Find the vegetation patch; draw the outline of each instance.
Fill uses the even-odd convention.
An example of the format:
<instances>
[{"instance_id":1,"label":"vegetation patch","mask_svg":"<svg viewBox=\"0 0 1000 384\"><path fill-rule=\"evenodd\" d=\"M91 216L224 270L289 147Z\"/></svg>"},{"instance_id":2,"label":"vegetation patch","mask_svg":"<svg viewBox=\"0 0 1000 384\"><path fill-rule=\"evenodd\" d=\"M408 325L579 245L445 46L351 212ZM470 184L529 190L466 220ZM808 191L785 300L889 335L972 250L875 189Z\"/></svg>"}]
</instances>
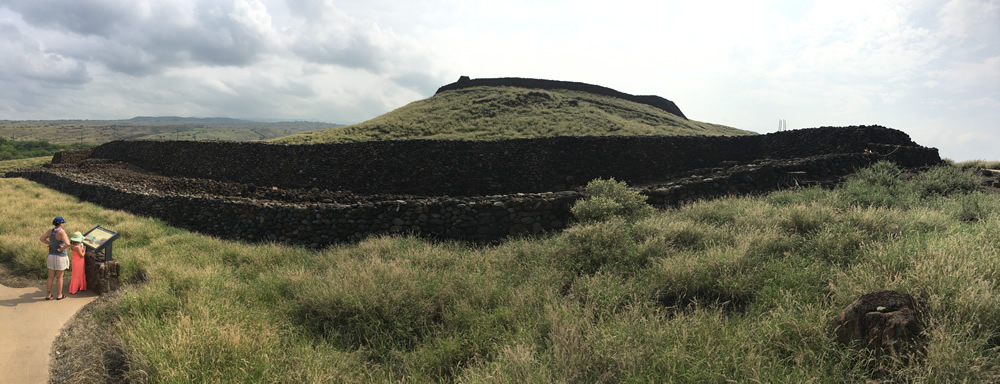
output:
<instances>
[{"instance_id":1,"label":"vegetation patch","mask_svg":"<svg viewBox=\"0 0 1000 384\"><path fill-rule=\"evenodd\" d=\"M24 141L10 140L0 137L0 161L8 160L27 159L50 156L60 151L68 151L84 149L93 146L78 143L66 145L53 144L46 141ZM29 162L30 165L35 162Z\"/></svg>"},{"instance_id":2,"label":"vegetation patch","mask_svg":"<svg viewBox=\"0 0 1000 384\"><path fill-rule=\"evenodd\" d=\"M617 217L577 223L563 233L483 247L402 237L371 237L357 244L337 246L318 251L278 245L231 242L182 231L157 220L102 209L21 179L0 179L0 217L0 267L9 273L36 278L45 277L44 252L36 239L56 214L67 218L70 231L103 224L123 234L114 247L128 285L100 309L77 319L78 324L100 324L109 334L82 332L95 339L78 341L92 352L75 349L58 363L80 368L67 376L67 381L216 382L292 381L297 382L637 382L866 382L1000 382L1000 283L1000 196L962 189L960 178L928 193L920 178L881 165L835 189L799 189L763 196L701 201L630 220ZM887 289L907 293L922 305L927 357L911 361L854 350L837 342L831 323L840 310L864 293ZM76 359L101 359L106 368L89 365ZM976 212L976 220L964 220L964 212ZM866 198L860 191L884 194Z\"/></svg>"},{"instance_id":3,"label":"vegetation patch","mask_svg":"<svg viewBox=\"0 0 1000 384\"><path fill-rule=\"evenodd\" d=\"M587 198L574 204L571 210L574 216L582 222L589 222L605 220L615 217L628 221L632 221L649 216L655 210L650 205L646 204L647 196L642 195L635 191L629 190L624 182L620 182L611 178L606 180L602 179L593 180L586 185L585 190Z\"/></svg>"}]
</instances>

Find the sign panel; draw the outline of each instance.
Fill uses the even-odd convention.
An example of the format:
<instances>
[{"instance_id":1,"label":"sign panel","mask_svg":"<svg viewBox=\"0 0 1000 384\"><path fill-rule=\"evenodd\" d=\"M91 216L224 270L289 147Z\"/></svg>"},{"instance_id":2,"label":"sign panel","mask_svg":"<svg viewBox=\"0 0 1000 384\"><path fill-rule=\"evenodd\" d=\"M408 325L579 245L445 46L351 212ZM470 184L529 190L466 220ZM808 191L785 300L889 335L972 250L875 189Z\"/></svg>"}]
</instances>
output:
<instances>
[{"instance_id":1,"label":"sign panel","mask_svg":"<svg viewBox=\"0 0 1000 384\"><path fill-rule=\"evenodd\" d=\"M93 228L84 234L83 244L97 251L106 250L106 260L111 260L111 245L114 240L118 238L119 233L109 230L98 225Z\"/></svg>"}]
</instances>

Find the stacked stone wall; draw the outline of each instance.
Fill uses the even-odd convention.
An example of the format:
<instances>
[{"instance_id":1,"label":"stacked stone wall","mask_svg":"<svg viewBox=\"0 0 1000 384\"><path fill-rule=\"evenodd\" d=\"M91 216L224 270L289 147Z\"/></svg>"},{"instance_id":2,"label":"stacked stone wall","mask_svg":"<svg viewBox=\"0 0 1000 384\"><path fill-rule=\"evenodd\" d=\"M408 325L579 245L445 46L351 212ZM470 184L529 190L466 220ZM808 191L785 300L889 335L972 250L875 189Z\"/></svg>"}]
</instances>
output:
<instances>
[{"instance_id":1,"label":"stacked stone wall","mask_svg":"<svg viewBox=\"0 0 1000 384\"><path fill-rule=\"evenodd\" d=\"M51 163L53 164L76 163L88 159L91 155L94 149L90 148L90 149L79 150L75 151L64 151L58 152L52 157Z\"/></svg>"},{"instance_id":2,"label":"stacked stone wall","mask_svg":"<svg viewBox=\"0 0 1000 384\"><path fill-rule=\"evenodd\" d=\"M940 162L935 153L920 148L874 145L872 148L889 151L887 156L874 151L862 153L832 154L815 156L787 161L756 161L746 164L737 165L724 169L705 169L687 177L673 180L667 183L644 187L640 192L648 196L648 202L656 206L674 206L691 201L735 195L745 195L760 194L776 190L813 186L832 187L844 180L845 176L882 160L888 161L910 167L934 165Z\"/></svg>"},{"instance_id":3,"label":"stacked stone wall","mask_svg":"<svg viewBox=\"0 0 1000 384\"><path fill-rule=\"evenodd\" d=\"M100 205L164 219L173 225L216 236L251 241L271 241L320 247L335 243L355 241L371 235L408 233L431 238L491 242L514 236L536 234L563 229L572 218L570 206L582 196L581 187L592 179L613 177L639 187L653 205L668 206L698 199L729 195L763 193L772 190L819 183L834 183L851 172L880 160L889 160L907 168L941 163L936 149L917 146L902 132L881 127L849 127L812 129L746 137L586 137L480 142L440 141L407 141L294 146L257 143L132 141L111 142L93 149L89 155L92 160L134 167L172 177L220 180L279 191L283 188L346 190L368 197L357 201L320 202L255 199L239 191L220 195L147 191L123 188L72 173L82 171L69 162L45 168L8 172L7 177L23 177Z\"/></svg>"},{"instance_id":4,"label":"stacked stone wall","mask_svg":"<svg viewBox=\"0 0 1000 384\"><path fill-rule=\"evenodd\" d=\"M472 196L560 191L580 188L592 179L613 177L633 185L662 182L697 169L764 159L790 159L829 154L863 153L877 145L917 147L905 133L881 127L849 127L808 129L754 136L722 137L569 137L490 141L456 141L416 140L335 144L291 145L259 143L158 141L116 141L94 148L89 157L125 162L166 176L200 178L284 188L311 188L351 191L358 194L386 194ZM937 158L937 150L924 148L927 158Z\"/></svg>"},{"instance_id":5,"label":"stacked stone wall","mask_svg":"<svg viewBox=\"0 0 1000 384\"><path fill-rule=\"evenodd\" d=\"M123 190L104 185L77 181L72 176L50 171L36 170L7 175L23 177L108 208L125 210L136 214L157 217L177 226L220 237L257 242L276 242L321 247L336 243L356 241L372 235L409 234L438 239L455 239L478 242L490 242L514 236L531 235L562 229L571 218L570 207L582 194L571 191L551 193L505 195L474 197L416 197L406 200L369 201L352 204L306 203L301 204L228 197L213 197L177 194L151 194Z\"/></svg>"},{"instance_id":6,"label":"stacked stone wall","mask_svg":"<svg viewBox=\"0 0 1000 384\"><path fill-rule=\"evenodd\" d=\"M120 263L116 260L106 261L104 252L96 252L88 247L84 258L85 262L85 271L87 286L87 290L96 294L103 294L115 291L120 288Z\"/></svg>"}]
</instances>

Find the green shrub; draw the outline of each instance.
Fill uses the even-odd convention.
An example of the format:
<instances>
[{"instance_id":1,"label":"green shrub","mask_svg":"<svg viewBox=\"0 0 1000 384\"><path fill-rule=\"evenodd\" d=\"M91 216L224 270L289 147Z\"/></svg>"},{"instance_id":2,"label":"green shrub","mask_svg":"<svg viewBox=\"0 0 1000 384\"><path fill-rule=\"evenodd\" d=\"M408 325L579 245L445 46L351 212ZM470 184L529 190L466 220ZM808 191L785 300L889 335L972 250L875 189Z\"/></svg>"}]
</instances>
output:
<instances>
[{"instance_id":1,"label":"green shrub","mask_svg":"<svg viewBox=\"0 0 1000 384\"><path fill-rule=\"evenodd\" d=\"M972 193L959 196L957 199L960 209L957 213L957 217L960 221L967 222L974 222L984 220L992 213L990 206L986 204L987 197L980 193Z\"/></svg>"},{"instance_id":2,"label":"green shrub","mask_svg":"<svg viewBox=\"0 0 1000 384\"><path fill-rule=\"evenodd\" d=\"M979 182L976 176L969 172L954 166L938 166L932 168L926 172L921 173L913 179L922 197L926 197L934 195L939 195L946 196L955 193L965 193L977 190L979 186Z\"/></svg>"},{"instance_id":3,"label":"green shrub","mask_svg":"<svg viewBox=\"0 0 1000 384\"><path fill-rule=\"evenodd\" d=\"M648 262L647 255L641 254L633 225L626 222L621 218L615 217L605 222L576 226L566 231L566 243L564 251L558 258L561 269L576 274L592 274L600 270L610 270L622 273L628 273L643 268Z\"/></svg>"},{"instance_id":4,"label":"green shrub","mask_svg":"<svg viewBox=\"0 0 1000 384\"><path fill-rule=\"evenodd\" d=\"M851 207L859 207L904 208L917 198L915 189L899 177L902 172L895 164L885 161L880 161L867 168L861 170L856 173L855 177L847 182L839 194L842 204Z\"/></svg>"},{"instance_id":5,"label":"green shrub","mask_svg":"<svg viewBox=\"0 0 1000 384\"><path fill-rule=\"evenodd\" d=\"M612 179L596 179L588 183L586 187L587 198L578 202L572 207L572 211L576 218L582 222L602 221L615 217L620 217L628 221L632 221L649 216L655 209L646 203L647 197L627 188L626 183L616 181Z\"/></svg>"},{"instance_id":6,"label":"green shrub","mask_svg":"<svg viewBox=\"0 0 1000 384\"><path fill-rule=\"evenodd\" d=\"M899 177L902 172L895 164L887 161L880 161L867 168L861 170L857 172L857 178L866 183L886 187L892 187L900 185Z\"/></svg>"}]
</instances>

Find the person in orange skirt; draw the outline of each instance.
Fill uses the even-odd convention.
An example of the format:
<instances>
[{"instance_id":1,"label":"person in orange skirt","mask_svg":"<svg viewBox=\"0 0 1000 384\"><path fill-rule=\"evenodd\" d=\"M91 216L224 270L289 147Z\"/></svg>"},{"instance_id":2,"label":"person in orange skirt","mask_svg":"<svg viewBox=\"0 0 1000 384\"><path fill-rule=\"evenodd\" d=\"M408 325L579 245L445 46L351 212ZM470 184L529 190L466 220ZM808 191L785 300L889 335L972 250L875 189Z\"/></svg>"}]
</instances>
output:
<instances>
[{"instance_id":1,"label":"person in orange skirt","mask_svg":"<svg viewBox=\"0 0 1000 384\"><path fill-rule=\"evenodd\" d=\"M74 294L80 291L85 291L87 287L85 272L85 261L84 257L85 253L84 245L82 243L84 237L81 232L75 232L71 239L70 237L72 254L72 275L69 287L69 293Z\"/></svg>"}]
</instances>

